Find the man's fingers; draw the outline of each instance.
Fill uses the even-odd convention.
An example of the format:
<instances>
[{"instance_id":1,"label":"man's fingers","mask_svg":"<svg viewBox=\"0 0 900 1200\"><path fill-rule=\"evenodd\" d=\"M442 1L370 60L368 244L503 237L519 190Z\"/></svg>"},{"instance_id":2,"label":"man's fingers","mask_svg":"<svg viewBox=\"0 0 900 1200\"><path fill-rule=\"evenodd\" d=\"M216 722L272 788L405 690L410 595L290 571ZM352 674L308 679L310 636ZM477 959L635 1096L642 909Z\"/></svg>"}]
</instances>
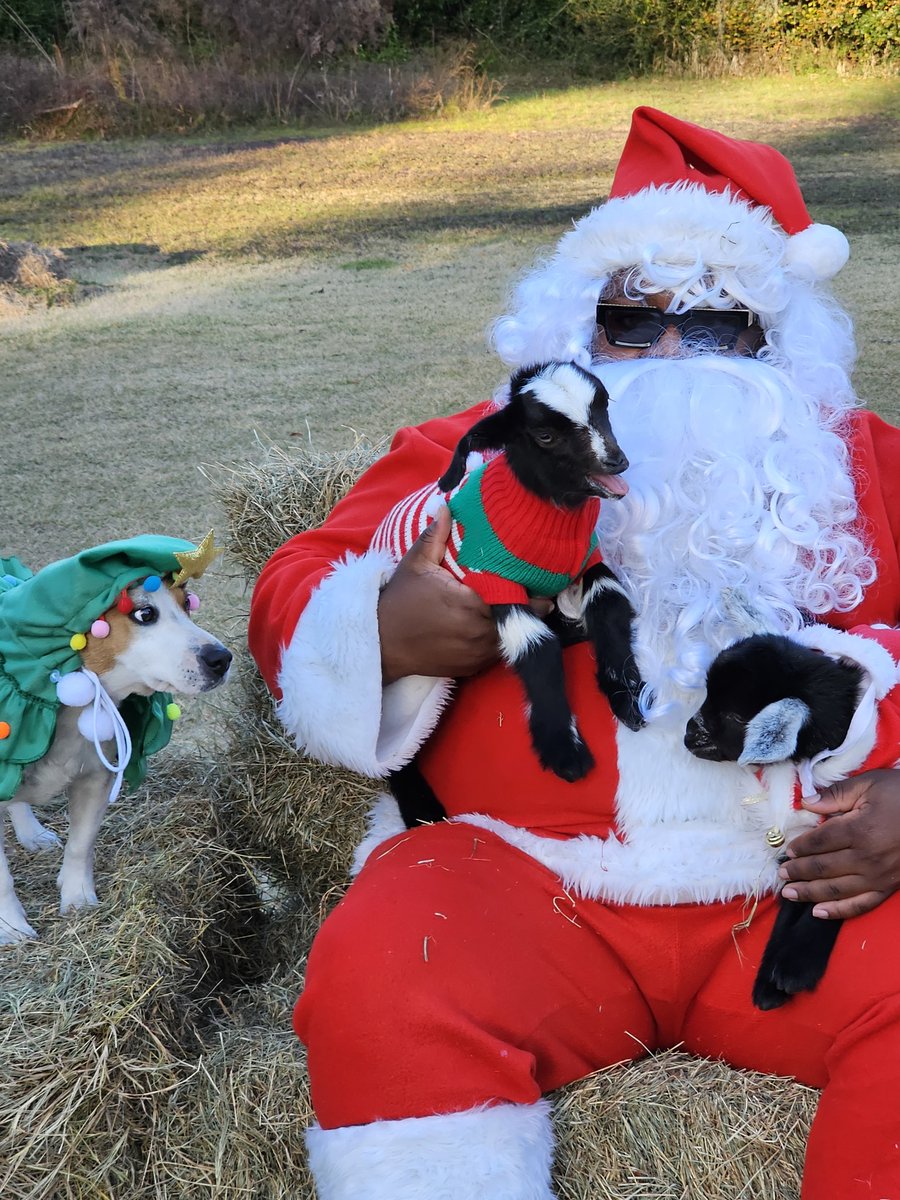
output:
<instances>
[{"instance_id":1,"label":"man's fingers","mask_svg":"<svg viewBox=\"0 0 900 1200\"><path fill-rule=\"evenodd\" d=\"M790 842L786 851L790 860L821 854L828 854L853 848L854 844L852 828L848 828L848 820L852 822L853 818L844 818L839 815L801 834Z\"/></svg>"},{"instance_id":2,"label":"man's fingers","mask_svg":"<svg viewBox=\"0 0 900 1200\"><path fill-rule=\"evenodd\" d=\"M886 899L886 893L878 892L868 892L843 900L817 904L812 911L815 917L823 919L847 919L858 916L871 911Z\"/></svg>"},{"instance_id":3,"label":"man's fingers","mask_svg":"<svg viewBox=\"0 0 900 1200\"><path fill-rule=\"evenodd\" d=\"M823 814L847 812L854 808L865 793L869 785L865 777L861 775L837 782L821 792L817 799L803 801L803 805L811 811Z\"/></svg>"},{"instance_id":4,"label":"man's fingers","mask_svg":"<svg viewBox=\"0 0 900 1200\"><path fill-rule=\"evenodd\" d=\"M781 893L788 900L829 905L835 902L852 900L861 896L874 893L867 893L867 881L857 873L847 876L806 881L791 882L785 885Z\"/></svg>"},{"instance_id":5,"label":"man's fingers","mask_svg":"<svg viewBox=\"0 0 900 1200\"><path fill-rule=\"evenodd\" d=\"M848 849L820 855L808 855L789 860L780 867L778 873L781 878L791 882L835 878L855 874L860 865L858 855Z\"/></svg>"},{"instance_id":6,"label":"man's fingers","mask_svg":"<svg viewBox=\"0 0 900 1200\"><path fill-rule=\"evenodd\" d=\"M435 516L433 520L422 532L408 553L408 555L436 565L440 564L444 556L451 529L451 520L449 510L446 506L442 506Z\"/></svg>"}]
</instances>

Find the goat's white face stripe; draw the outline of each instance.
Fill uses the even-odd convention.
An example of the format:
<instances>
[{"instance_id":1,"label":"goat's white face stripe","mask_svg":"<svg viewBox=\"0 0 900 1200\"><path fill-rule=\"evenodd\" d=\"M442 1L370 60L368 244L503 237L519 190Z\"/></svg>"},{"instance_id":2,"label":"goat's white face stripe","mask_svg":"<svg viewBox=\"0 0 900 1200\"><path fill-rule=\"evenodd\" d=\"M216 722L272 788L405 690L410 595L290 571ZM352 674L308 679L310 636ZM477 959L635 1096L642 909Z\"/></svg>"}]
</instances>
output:
<instances>
[{"instance_id":1,"label":"goat's white face stripe","mask_svg":"<svg viewBox=\"0 0 900 1200\"><path fill-rule=\"evenodd\" d=\"M538 400L567 418L575 424L588 427L590 423L590 408L595 396L595 389L586 378L567 364L560 364L535 376L529 382L530 389Z\"/></svg>"},{"instance_id":2,"label":"goat's white face stripe","mask_svg":"<svg viewBox=\"0 0 900 1200\"><path fill-rule=\"evenodd\" d=\"M530 650L544 640L554 636L546 625L533 613L514 608L499 624L498 631L502 655L507 664L512 665Z\"/></svg>"}]
</instances>

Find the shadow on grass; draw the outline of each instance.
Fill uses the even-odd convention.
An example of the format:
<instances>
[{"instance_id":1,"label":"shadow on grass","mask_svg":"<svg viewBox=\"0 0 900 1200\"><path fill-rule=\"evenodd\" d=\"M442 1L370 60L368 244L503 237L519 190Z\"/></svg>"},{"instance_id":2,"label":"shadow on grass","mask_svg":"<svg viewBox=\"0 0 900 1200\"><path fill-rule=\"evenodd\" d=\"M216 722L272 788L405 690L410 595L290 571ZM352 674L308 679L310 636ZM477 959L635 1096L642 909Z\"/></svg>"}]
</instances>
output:
<instances>
[{"instance_id":1,"label":"shadow on grass","mask_svg":"<svg viewBox=\"0 0 900 1200\"><path fill-rule=\"evenodd\" d=\"M341 127L321 134L183 142L160 138L124 142L0 148L0 175L4 180L6 226L22 235L48 237L76 221L92 223L138 200L159 200L159 225L146 230L152 237L166 234L165 209L178 195L205 197L213 207L226 195L236 218L230 232L209 234L208 250L224 249L229 255L277 256L332 252L344 242L363 247L370 239L413 239L448 232L484 237L524 231L555 235L605 197L624 134L587 130L558 139L521 132L513 135L486 128L438 134L407 125L382 129ZM792 161L813 216L842 228L849 235L890 229L896 220L898 120L880 112L795 130L770 125L757 135L772 140ZM351 147L313 161L303 150L310 144L352 139L366 134L366 157L396 145L373 174ZM349 198L333 208L303 209L303 197L321 187ZM186 262L202 253L203 221L194 216L195 228L184 231L190 247L176 250ZM260 222L268 187L283 199ZM408 178L424 165L421 190L410 194ZM115 253L112 244L90 246L91 252ZM435 161L448 168L444 174L433 172ZM282 198L296 193L296 206Z\"/></svg>"}]
</instances>

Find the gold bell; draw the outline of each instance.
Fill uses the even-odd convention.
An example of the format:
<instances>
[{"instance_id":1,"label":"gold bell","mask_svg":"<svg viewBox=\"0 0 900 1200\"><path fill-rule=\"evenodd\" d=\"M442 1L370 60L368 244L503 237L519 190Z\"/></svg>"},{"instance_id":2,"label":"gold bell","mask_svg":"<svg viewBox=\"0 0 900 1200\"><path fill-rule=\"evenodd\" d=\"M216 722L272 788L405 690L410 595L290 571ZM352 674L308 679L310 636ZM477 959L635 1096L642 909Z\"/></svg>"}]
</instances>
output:
<instances>
[{"instance_id":1,"label":"gold bell","mask_svg":"<svg viewBox=\"0 0 900 1200\"><path fill-rule=\"evenodd\" d=\"M785 836L782 830L778 826L774 826L766 831L765 839L768 845L773 848L778 848L785 844Z\"/></svg>"}]
</instances>

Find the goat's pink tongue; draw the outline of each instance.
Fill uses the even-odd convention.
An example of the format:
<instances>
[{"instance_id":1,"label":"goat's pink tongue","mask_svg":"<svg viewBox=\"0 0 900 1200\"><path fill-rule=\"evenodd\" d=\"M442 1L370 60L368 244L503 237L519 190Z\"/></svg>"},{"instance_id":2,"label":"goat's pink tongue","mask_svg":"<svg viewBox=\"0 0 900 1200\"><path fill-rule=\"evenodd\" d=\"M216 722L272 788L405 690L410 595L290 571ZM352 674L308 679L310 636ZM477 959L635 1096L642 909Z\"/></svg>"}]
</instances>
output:
<instances>
[{"instance_id":1,"label":"goat's pink tongue","mask_svg":"<svg viewBox=\"0 0 900 1200\"><path fill-rule=\"evenodd\" d=\"M592 477L596 484L604 488L610 493L617 496L624 496L628 490L628 484L621 475L596 475Z\"/></svg>"}]
</instances>

